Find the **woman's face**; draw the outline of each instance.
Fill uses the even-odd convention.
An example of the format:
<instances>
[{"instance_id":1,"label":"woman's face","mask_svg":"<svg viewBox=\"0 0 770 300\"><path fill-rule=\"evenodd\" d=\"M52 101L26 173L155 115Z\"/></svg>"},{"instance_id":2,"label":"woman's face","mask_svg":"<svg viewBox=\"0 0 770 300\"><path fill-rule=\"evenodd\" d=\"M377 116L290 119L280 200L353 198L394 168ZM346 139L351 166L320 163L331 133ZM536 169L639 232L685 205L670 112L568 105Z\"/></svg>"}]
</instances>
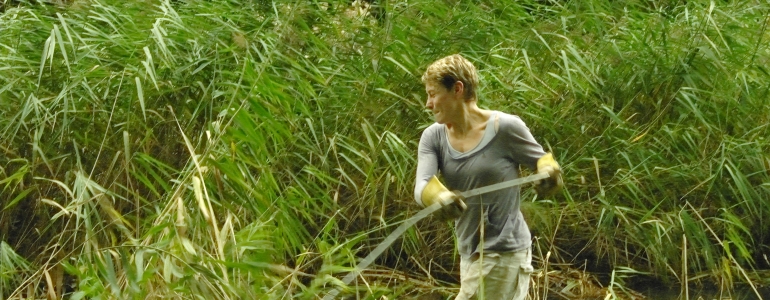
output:
<instances>
[{"instance_id":1,"label":"woman's face","mask_svg":"<svg viewBox=\"0 0 770 300\"><path fill-rule=\"evenodd\" d=\"M436 122L442 124L450 123L461 113L463 103L464 103L462 95L462 83L458 81L454 84L453 89L448 89L438 82L427 82L425 88L426 88L427 98L426 107L432 111Z\"/></svg>"}]
</instances>

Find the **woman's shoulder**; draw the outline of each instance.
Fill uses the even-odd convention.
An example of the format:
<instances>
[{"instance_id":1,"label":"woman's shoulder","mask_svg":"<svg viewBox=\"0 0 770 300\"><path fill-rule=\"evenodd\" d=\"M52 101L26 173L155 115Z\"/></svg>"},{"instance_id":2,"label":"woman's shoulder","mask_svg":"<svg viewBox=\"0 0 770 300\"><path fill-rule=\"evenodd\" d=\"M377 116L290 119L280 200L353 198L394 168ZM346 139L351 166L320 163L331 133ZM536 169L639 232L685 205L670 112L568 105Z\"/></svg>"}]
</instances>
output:
<instances>
[{"instance_id":1,"label":"woman's shoulder","mask_svg":"<svg viewBox=\"0 0 770 300\"><path fill-rule=\"evenodd\" d=\"M526 127L526 125L522 119L517 115L503 112L496 111L499 121L500 127L518 127L522 126Z\"/></svg>"},{"instance_id":2,"label":"woman's shoulder","mask_svg":"<svg viewBox=\"0 0 770 300\"><path fill-rule=\"evenodd\" d=\"M423 132L436 132L440 130L445 125L437 123L432 123L432 124L425 128Z\"/></svg>"},{"instance_id":3,"label":"woman's shoulder","mask_svg":"<svg viewBox=\"0 0 770 300\"><path fill-rule=\"evenodd\" d=\"M423 138L440 138L440 134L438 133L441 133L444 126L443 124L435 123L433 123L424 129L422 134Z\"/></svg>"}]
</instances>

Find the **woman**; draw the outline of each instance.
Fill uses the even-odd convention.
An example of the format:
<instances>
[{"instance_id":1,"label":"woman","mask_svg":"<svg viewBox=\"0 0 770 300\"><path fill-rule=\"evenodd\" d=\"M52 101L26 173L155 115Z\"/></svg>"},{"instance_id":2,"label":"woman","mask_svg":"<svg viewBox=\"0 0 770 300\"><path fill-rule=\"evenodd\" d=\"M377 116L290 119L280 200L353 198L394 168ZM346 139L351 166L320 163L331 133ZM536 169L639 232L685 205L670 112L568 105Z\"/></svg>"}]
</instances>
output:
<instances>
[{"instance_id":1,"label":"woman","mask_svg":"<svg viewBox=\"0 0 770 300\"><path fill-rule=\"evenodd\" d=\"M464 191L514 179L519 177L519 164L540 172L546 172L552 175L538 184L537 190L540 195L551 194L561 186L560 169L550 154L546 154L519 117L501 112L480 109L477 105L478 76L475 66L457 53L438 60L428 67L422 77L428 96L426 107L432 111L436 122L424 130L419 145L415 197L418 203L426 206L439 201L436 195L423 195L424 188L436 173L441 172L448 189ZM458 214L455 222L459 253L461 257L461 290L455 299L476 299L482 295L486 299L524 299L527 295L531 265L531 235L520 211L519 186L464 199L468 209ZM448 205L443 213L449 214L458 206Z\"/></svg>"}]
</instances>

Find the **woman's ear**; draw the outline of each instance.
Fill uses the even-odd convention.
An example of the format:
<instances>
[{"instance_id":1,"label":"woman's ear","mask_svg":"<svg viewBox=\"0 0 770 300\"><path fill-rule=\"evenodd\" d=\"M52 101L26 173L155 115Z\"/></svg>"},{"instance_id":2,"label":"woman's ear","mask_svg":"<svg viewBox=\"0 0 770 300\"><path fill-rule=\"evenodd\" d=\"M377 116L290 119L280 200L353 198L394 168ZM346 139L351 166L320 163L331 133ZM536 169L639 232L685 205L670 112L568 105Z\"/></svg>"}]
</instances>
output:
<instances>
[{"instance_id":1,"label":"woman's ear","mask_svg":"<svg viewBox=\"0 0 770 300\"><path fill-rule=\"evenodd\" d=\"M462 81L459 80L455 82L453 92L456 94L458 94L464 98L464 85Z\"/></svg>"}]
</instances>

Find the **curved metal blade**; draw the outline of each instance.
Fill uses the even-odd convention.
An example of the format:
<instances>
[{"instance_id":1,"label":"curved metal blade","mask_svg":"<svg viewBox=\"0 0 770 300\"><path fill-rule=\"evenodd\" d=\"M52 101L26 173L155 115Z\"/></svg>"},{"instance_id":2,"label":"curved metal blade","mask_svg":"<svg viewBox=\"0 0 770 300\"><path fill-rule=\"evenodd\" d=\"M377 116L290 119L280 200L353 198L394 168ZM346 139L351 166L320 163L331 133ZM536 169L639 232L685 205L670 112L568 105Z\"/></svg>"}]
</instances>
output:
<instances>
[{"instance_id":1,"label":"curved metal blade","mask_svg":"<svg viewBox=\"0 0 770 300\"><path fill-rule=\"evenodd\" d=\"M367 267L399 237L410 227L414 225L418 221L426 217L439 209L448 203L437 202L423 209L416 214L405 221L371 252L361 261L359 263L354 270L347 274L341 281L346 285L347 285L363 270ZM339 287L325 296L322 300L330 300L335 298L340 292Z\"/></svg>"},{"instance_id":2,"label":"curved metal blade","mask_svg":"<svg viewBox=\"0 0 770 300\"><path fill-rule=\"evenodd\" d=\"M499 190L532 182L551 177L548 173L539 173L524 177L502 182L478 188L459 193L464 197L467 198Z\"/></svg>"}]
</instances>

